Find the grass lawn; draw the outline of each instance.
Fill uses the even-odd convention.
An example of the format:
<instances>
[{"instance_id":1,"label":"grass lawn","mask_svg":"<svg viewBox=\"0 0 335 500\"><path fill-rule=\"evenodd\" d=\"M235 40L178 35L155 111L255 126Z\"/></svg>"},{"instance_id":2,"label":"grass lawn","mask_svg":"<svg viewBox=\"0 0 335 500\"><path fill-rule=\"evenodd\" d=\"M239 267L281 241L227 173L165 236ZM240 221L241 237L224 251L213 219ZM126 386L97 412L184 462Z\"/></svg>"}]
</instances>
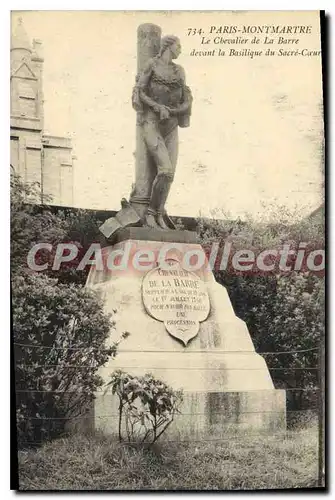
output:
<instances>
[{"instance_id":1,"label":"grass lawn","mask_svg":"<svg viewBox=\"0 0 335 500\"><path fill-rule=\"evenodd\" d=\"M111 438L100 434L90 436L76 435L48 443L39 450L19 451L19 470L20 490L174 490L178 489L199 490L220 490L317 487L318 465L318 437L317 426L298 431L289 431L284 435L263 436L247 435L220 442L170 443L159 443L153 449L133 448L121 445Z\"/></svg>"}]
</instances>

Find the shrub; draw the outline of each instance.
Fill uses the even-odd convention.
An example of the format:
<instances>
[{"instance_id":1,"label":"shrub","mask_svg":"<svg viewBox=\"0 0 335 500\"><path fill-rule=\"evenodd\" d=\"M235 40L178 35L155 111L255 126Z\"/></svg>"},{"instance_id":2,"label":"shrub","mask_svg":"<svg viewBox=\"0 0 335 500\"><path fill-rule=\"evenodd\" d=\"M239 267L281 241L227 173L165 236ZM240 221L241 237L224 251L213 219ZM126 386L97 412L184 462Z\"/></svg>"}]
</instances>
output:
<instances>
[{"instance_id":1,"label":"shrub","mask_svg":"<svg viewBox=\"0 0 335 500\"><path fill-rule=\"evenodd\" d=\"M158 440L172 422L174 418L175 414L179 412L179 407L182 401L182 392L174 390L163 382L150 374L142 376L136 376L126 373L121 370L117 370L111 375L111 379L106 385L106 390L112 388L112 394L116 394L119 399L119 441L123 441L122 432L122 424L123 422L126 430L127 439L129 443L140 442L149 442L153 443Z\"/></svg>"},{"instance_id":2,"label":"shrub","mask_svg":"<svg viewBox=\"0 0 335 500\"><path fill-rule=\"evenodd\" d=\"M17 404L17 426L19 443L38 442L62 434L65 430L67 422L77 418L89 408L94 398L94 392L104 383L97 373L100 366L107 362L110 357L115 355L117 344L106 347L106 341L114 324L109 316L104 313L102 300L92 291L76 285L57 284L55 280L41 274L14 276L12 290L12 308L15 363L15 380Z\"/></svg>"}]
</instances>

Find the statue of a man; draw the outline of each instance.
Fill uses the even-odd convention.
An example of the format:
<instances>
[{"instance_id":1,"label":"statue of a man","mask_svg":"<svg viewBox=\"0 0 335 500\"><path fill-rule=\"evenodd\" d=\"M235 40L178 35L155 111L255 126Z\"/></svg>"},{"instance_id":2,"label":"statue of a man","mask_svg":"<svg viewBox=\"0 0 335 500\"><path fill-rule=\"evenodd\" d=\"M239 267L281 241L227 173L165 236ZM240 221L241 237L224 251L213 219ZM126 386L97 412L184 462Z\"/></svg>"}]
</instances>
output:
<instances>
[{"instance_id":1,"label":"statue of a man","mask_svg":"<svg viewBox=\"0 0 335 500\"><path fill-rule=\"evenodd\" d=\"M160 51L157 56L149 60L142 72L138 75L132 98L133 106L138 114L138 122L142 128L144 141L156 167L156 175L152 184L151 195L148 209L145 218L145 225L155 228L168 229L165 207L166 202L174 176L178 153L178 127L188 127L191 113L192 97L190 89L186 86L184 69L172 61L179 56L181 49L180 40L175 36L169 35L162 38Z\"/></svg>"}]
</instances>

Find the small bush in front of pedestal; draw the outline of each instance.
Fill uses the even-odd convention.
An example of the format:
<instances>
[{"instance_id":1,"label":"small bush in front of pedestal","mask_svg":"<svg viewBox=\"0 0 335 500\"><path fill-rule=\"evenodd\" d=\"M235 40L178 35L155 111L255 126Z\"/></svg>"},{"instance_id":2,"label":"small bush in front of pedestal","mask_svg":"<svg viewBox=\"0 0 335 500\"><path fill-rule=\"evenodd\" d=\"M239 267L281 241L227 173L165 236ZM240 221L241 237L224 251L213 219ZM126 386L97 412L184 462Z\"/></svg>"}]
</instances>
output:
<instances>
[{"instance_id":1,"label":"small bush in front of pedestal","mask_svg":"<svg viewBox=\"0 0 335 500\"><path fill-rule=\"evenodd\" d=\"M130 444L147 443L152 444L157 441L172 423L176 414L180 413L179 409L183 399L181 391L177 391L168 386L167 384L148 373L143 376L138 376L132 375L121 370L117 370L111 375L111 379L106 385L106 392L111 388L112 394L117 395L119 399L118 432L120 442L125 440Z\"/></svg>"}]
</instances>

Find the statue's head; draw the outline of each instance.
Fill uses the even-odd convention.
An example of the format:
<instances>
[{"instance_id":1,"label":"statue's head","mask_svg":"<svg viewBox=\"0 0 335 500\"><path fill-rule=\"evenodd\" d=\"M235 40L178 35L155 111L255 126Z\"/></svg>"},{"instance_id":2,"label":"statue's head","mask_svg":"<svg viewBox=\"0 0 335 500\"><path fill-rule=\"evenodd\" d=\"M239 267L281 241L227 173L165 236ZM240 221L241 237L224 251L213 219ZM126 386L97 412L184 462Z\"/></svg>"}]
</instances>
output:
<instances>
[{"instance_id":1,"label":"statue's head","mask_svg":"<svg viewBox=\"0 0 335 500\"><path fill-rule=\"evenodd\" d=\"M159 55L162 55L166 50L170 50L172 58L175 59L178 57L181 51L181 45L180 41L178 37L173 35L166 35L168 36L164 36L161 40L161 44L160 51Z\"/></svg>"}]
</instances>

